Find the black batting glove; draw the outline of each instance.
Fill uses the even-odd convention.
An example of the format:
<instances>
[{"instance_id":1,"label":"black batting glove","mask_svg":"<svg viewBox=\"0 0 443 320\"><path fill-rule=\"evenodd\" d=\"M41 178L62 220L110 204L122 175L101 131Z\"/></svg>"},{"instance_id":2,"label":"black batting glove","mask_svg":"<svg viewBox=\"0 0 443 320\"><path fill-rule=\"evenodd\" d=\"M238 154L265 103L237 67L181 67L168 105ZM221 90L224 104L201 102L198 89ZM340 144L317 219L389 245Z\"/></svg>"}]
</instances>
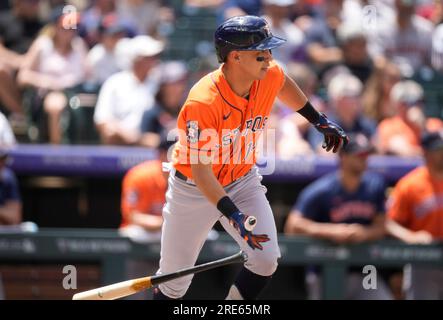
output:
<instances>
[{"instance_id":1,"label":"black batting glove","mask_svg":"<svg viewBox=\"0 0 443 320\"><path fill-rule=\"evenodd\" d=\"M344 148L346 146L349 140L346 134L342 128L338 125L331 121L327 119L326 115L320 112L320 116L318 122L314 125L317 130L324 135L324 141L322 147L329 152L332 148L332 152L335 153L339 150L341 144Z\"/></svg>"}]
</instances>

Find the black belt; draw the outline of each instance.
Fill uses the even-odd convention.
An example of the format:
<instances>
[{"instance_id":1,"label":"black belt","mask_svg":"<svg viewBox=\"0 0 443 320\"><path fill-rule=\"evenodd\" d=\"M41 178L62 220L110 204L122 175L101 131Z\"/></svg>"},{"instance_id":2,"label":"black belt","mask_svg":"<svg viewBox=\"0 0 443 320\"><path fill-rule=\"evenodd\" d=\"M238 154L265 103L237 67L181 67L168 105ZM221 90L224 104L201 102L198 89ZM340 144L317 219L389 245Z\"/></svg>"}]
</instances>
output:
<instances>
[{"instance_id":1,"label":"black belt","mask_svg":"<svg viewBox=\"0 0 443 320\"><path fill-rule=\"evenodd\" d=\"M186 182L188 182L189 178L187 177L183 174L177 170L175 170L175 177L176 177Z\"/></svg>"}]
</instances>

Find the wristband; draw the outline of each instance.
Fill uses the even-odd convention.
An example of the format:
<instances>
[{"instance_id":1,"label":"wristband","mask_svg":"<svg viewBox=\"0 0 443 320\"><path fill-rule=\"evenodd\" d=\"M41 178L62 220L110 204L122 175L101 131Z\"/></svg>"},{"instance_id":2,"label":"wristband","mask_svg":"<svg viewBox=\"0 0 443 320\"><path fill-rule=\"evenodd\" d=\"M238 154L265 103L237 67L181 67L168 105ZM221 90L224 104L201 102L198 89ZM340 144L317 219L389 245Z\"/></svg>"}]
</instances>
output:
<instances>
[{"instance_id":1,"label":"wristband","mask_svg":"<svg viewBox=\"0 0 443 320\"><path fill-rule=\"evenodd\" d=\"M232 201L228 196L224 196L218 201L217 205L217 209L224 215L228 218L230 218L233 213L241 211L235 206L235 205Z\"/></svg>"},{"instance_id":2,"label":"wristband","mask_svg":"<svg viewBox=\"0 0 443 320\"><path fill-rule=\"evenodd\" d=\"M321 115L311 104L308 100L305 105L299 110L297 112L301 114L304 117L311 123L313 124L317 124L319 122Z\"/></svg>"}]
</instances>

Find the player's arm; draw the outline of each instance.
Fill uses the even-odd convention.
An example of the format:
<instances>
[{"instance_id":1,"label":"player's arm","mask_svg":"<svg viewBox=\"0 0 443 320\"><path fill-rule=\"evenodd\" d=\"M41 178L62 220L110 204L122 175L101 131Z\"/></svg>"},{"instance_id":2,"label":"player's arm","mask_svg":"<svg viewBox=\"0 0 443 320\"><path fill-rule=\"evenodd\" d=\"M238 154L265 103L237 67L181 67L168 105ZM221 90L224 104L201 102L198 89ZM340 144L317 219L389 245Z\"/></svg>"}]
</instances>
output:
<instances>
[{"instance_id":1,"label":"player's arm","mask_svg":"<svg viewBox=\"0 0 443 320\"><path fill-rule=\"evenodd\" d=\"M302 213L297 210L293 210L289 215L284 228L284 233L287 235L303 235L319 239L322 239L340 243L348 242L352 235L352 230L348 225L336 223L330 223L318 222L305 217L304 217Z\"/></svg>"},{"instance_id":2,"label":"player's arm","mask_svg":"<svg viewBox=\"0 0 443 320\"><path fill-rule=\"evenodd\" d=\"M249 216L240 211L226 193L220 183L216 178L212 170L212 163L198 163L196 164L191 164L192 174L195 184L210 202L215 205L222 214L227 217L230 223L239 233L252 249L263 249L261 243L269 241L268 236L263 234L260 235L251 233L252 229L256 222L255 220L251 221Z\"/></svg>"},{"instance_id":3,"label":"player's arm","mask_svg":"<svg viewBox=\"0 0 443 320\"><path fill-rule=\"evenodd\" d=\"M379 213L374 219L371 225L367 226L359 224L351 224L349 228L352 228L353 232L350 238L350 242L359 243L378 240L384 237L386 233L386 219L384 214Z\"/></svg>"},{"instance_id":4,"label":"player's arm","mask_svg":"<svg viewBox=\"0 0 443 320\"><path fill-rule=\"evenodd\" d=\"M413 231L406 228L394 220L392 219L387 219L386 224L386 229L389 234L394 237L406 243L411 244L430 244L433 240L433 235L426 231L427 230Z\"/></svg>"},{"instance_id":5,"label":"player's arm","mask_svg":"<svg viewBox=\"0 0 443 320\"><path fill-rule=\"evenodd\" d=\"M207 164L199 163L197 164L191 164L192 176L196 184L199 189L211 203L217 206L218 202L224 197L228 197L222 186L216 178L212 170L212 164Z\"/></svg>"},{"instance_id":6,"label":"player's arm","mask_svg":"<svg viewBox=\"0 0 443 320\"><path fill-rule=\"evenodd\" d=\"M1 206L0 209L0 225L13 225L18 224L21 222L22 218L22 205L20 201L12 200L5 202L5 205Z\"/></svg>"},{"instance_id":7,"label":"player's arm","mask_svg":"<svg viewBox=\"0 0 443 320\"><path fill-rule=\"evenodd\" d=\"M163 221L163 217L141 212L135 210L130 213L130 220L132 224L140 226L147 231L155 232L161 230L162 225Z\"/></svg>"},{"instance_id":8,"label":"player's arm","mask_svg":"<svg viewBox=\"0 0 443 320\"><path fill-rule=\"evenodd\" d=\"M277 97L286 105L306 118L318 131L324 135L324 139L323 148L330 152L331 148L334 153L337 152L341 144L346 145L348 141L348 137L341 127L329 120L327 118L324 114L317 111L311 104L300 88L298 86L291 78L285 75L284 83Z\"/></svg>"}]
</instances>

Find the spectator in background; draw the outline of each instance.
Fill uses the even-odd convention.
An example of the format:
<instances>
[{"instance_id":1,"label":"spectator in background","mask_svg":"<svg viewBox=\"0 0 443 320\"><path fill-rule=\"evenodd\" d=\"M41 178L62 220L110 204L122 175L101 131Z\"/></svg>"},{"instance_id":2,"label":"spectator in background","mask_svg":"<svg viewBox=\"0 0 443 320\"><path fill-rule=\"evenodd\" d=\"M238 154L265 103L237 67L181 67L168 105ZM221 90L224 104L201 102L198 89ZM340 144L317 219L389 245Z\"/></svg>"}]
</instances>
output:
<instances>
[{"instance_id":1,"label":"spectator in background","mask_svg":"<svg viewBox=\"0 0 443 320\"><path fill-rule=\"evenodd\" d=\"M220 7L217 18L217 25L228 19L235 16L247 15L251 15L260 16L262 13L262 0L224 0L224 3Z\"/></svg>"},{"instance_id":2,"label":"spectator in background","mask_svg":"<svg viewBox=\"0 0 443 320\"><path fill-rule=\"evenodd\" d=\"M385 183L381 176L366 171L368 157L373 150L372 146L367 138L363 134L350 135L350 143L339 152L340 159L338 171L327 175L315 181L303 190L287 220L285 227L285 234L290 235L299 234L327 240L340 244L360 243L377 240L383 238L385 234ZM362 268L350 268L346 283L345 295L346 299L392 299L391 295L384 281L378 279L377 290L365 290L362 286ZM316 269L311 267L306 276L307 285L310 299L321 299L321 277Z\"/></svg>"},{"instance_id":3,"label":"spectator in background","mask_svg":"<svg viewBox=\"0 0 443 320\"><path fill-rule=\"evenodd\" d=\"M158 147L159 156L157 160L152 160L143 162L130 169L125 175L122 183L121 206L122 221L119 230L119 234L139 243L147 243L160 240L163 221L162 212L163 207L166 201L165 196L167 189L167 180L170 172L162 170L162 163L168 161L168 151L174 143L174 141L167 141L166 136L162 136L161 141ZM125 267L127 278L137 278L144 274L154 274L158 268L158 264L149 261L138 259L129 259ZM141 300L152 299L151 292L146 290L131 297L131 299Z\"/></svg>"},{"instance_id":4,"label":"spectator in background","mask_svg":"<svg viewBox=\"0 0 443 320\"><path fill-rule=\"evenodd\" d=\"M110 14L104 17L99 28L100 40L89 52L87 58L88 82L98 87L99 87L112 75L120 71L121 72L116 53L116 46L119 40L125 37L127 34L126 28L116 14Z\"/></svg>"},{"instance_id":5,"label":"spectator in background","mask_svg":"<svg viewBox=\"0 0 443 320\"><path fill-rule=\"evenodd\" d=\"M343 0L330 0L324 2L319 11L319 15L313 20L306 32L306 48L308 57L315 68L321 73L329 67L338 63L341 63L343 59L343 51L338 47L338 43L336 35L337 28L342 22L342 18Z\"/></svg>"},{"instance_id":6,"label":"spectator in background","mask_svg":"<svg viewBox=\"0 0 443 320\"><path fill-rule=\"evenodd\" d=\"M224 0L207 0L203 1L199 0L185 0L184 3L185 1L184 5L187 6L195 8L209 8L214 9L219 7L226 1Z\"/></svg>"},{"instance_id":7,"label":"spectator in background","mask_svg":"<svg viewBox=\"0 0 443 320\"><path fill-rule=\"evenodd\" d=\"M401 70L394 63L387 61L383 69L376 68L367 82L365 88L362 99L363 106L365 115L369 118L378 123L384 119L395 115L395 111L392 107L392 103L390 99L390 93L393 86L402 79Z\"/></svg>"},{"instance_id":8,"label":"spectator in background","mask_svg":"<svg viewBox=\"0 0 443 320\"><path fill-rule=\"evenodd\" d=\"M273 50L273 58L279 61L284 65L294 60L305 61L305 53L303 48L304 42L304 33L289 19L291 12L291 8L294 4L296 0L263 0L264 8L264 17L269 23L272 33L276 36L287 39L287 41L284 46Z\"/></svg>"},{"instance_id":9,"label":"spectator in background","mask_svg":"<svg viewBox=\"0 0 443 320\"><path fill-rule=\"evenodd\" d=\"M148 36L137 36L132 39L123 39L119 41L117 48L119 59L127 60L125 64L127 69L113 75L104 83L100 91L94 115L94 120L103 143L108 144L134 145L140 143L141 135L141 122L144 111L152 108L155 102L154 97L157 91L158 83L153 70L159 63L159 56L164 47L163 43Z\"/></svg>"},{"instance_id":10,"label":"spectator in background","mask_svg":"<svg viewBox=\"0 0 443 320\"><path fill-rule=\"evenodd\" d=\"M121 207L122 217L122 221L120 227L121 234L140 240L146 237L159 240L163 221L162 214L162 210L165 203L165 195L167 188L167 181L169 173L162 170L162 163L168 161L168 151L175 141L167 141L164 134L158 147L159 155L158 159L143 162L130 169L125 175L122 185Z\"/></svg>"},{"instance_id":11,"label":"spectator in background","mask_svg":"<svg viewBox=\"0 0 443 320\"><path fill-rule=\"evenodd\" d=\"M162 34L162 30L160 30L164 23L173 23L174 19L175 19L173 10L161 4L165 1L157 0L120 0L116 2L118 15L125 21L131 21L135 28L136 34L145 35L149 35L155 38L161 38Z\"/></svg>"},{"instance_id":12,"label":"spectator in background","mask_svg":"<svg viewBox=\"0 0 443 320\"><path fill-rule=\"evenodd\" d=\"M79 27L81 36L84 38L88 46L91 48L95 45L100 41L100 25L103 20L106 16L110 14L114 14L118 15L120 19L122 19L117 11L117 0L92 0L93 3L91 7L83 12L81 16L81 23ZM133 22L129 20L122 20L131 36L134 36L136 33L136 28Z\"/></svg>"},{"instance_id":13,"label":"spectator in background","mask_svg":"<svg viewBox=\"0 0 443 320\"><path fill-rule=\"evenodd\" d=\"M321 1L315 0L296 0L290 11L290 18L294 23L297 27L305 33L311 26L314 18L316 18L319 14L318 6L322 6Z\"/></svg>"},{"instance_id":14,"label":"spectator in background","mask_svg":"<svg viewBox=\"0 0 443 320\"><path fill-rule=\"evenodd\" d=\"M11 169L7 168L8 157L10 148L15 145L15 138L10 127L8 122L2 113L0 113L0 225L17 225L21 223L22 219L22 207L19 190L18 183L15 175Z\"/></svg>"},{"instance_id":15,"label":"spectator in background","mask_svg":"<svg viewBox=\"0 0 443 320\"><path fill-rule=\"evenodd\" d=\"M430 21L435 25L437 25L443 22L443 1L441 0L435 0L431 1L420 1L417 7L416 14Z\"/></svg>"},{"instance_id":16,"label":"spectator in background","mask_svg":"<svg viewBox=\"0 0 443 320\"><path fill-rule=\"evenodd\" d=\"M376 35L376 39L373 44L371 53L375 59L380 60L389 59L399 65L403 75L409 78L422 67L430 64L433 26L431 22L415 14L415 9L417 0L395 0L396 17L393 20L385 23L378 24Z\"/></svg>"},{"instance_id":17,"label":"spectator in background","mask_svg":"<svg viewBox=\"0 0 443 320\"><path fill-rule=\"evenodd\" d=\"M277 130L277 154L283 158L290 158L297 155L308 154L314 153L307 140L310 124L305 118L296 113L291 112L287 107L283 106L277 102L277 106L273 108L268 124ZM319 111L326 112L324 101L318 96L315 93L318 87L318 78L312 69L306 64L302 64L293 62L287 65L287 75L294 80L312 103Z\"/></svg>"},{"instance_id":18,"label":"spectator in background","mask_svg":"<svg viewBox=\"0 0 443 320\"><path fill-rule=\"evenodd\" d=\"M39 0L13 0L11 10L4 11L0 12L0 102L5 109L9 115L10 121L14 128L21 129L25 126L26 122L22 105L22 98L21 93L16 81L16 74L23 62L24 56L43 25L38 16L38 12Z\"/></svg>"},{"instance_id":19,"label":"spectator in background","mask_svg":"<svg viewBox=\"0 0 443 320\"><path fill-rule=\"evenodd\" d=\"M12 147L16 144L16 140L14 134L8 121L4 114L0 112L0 145L3 149Z\"/></svg>"},{"instance_id":20,"label":"spectator in background","mask_svg":"<svg viewBox=\"0 0 443 320\"><path fill-rule=\"evenodd\" d=\"M390 234L403 241L410 244L428 244L436 240L443 241L443 129L438 132L427 133L422 136L421 143L424 153L425 164L415 169L399 180L392 193L388 203L388 219L387 229ZM404 282L407 299L432 299L443 300L443 271L440 267L424 266L411 264L406 266L404 272Z\"/></svg>"},{"instance_id":21,"label":"spectator in background","mask_svg":"<svg viewBox=\"0 0 443 320\"><path fill-rule=\"evenodd\" d=\"M42 104L44 112L48 115L48 130L50 143L59 144L62 138L62 133L60 125L61 114L67 104L67 99L64 93L65 90L75 87L80 84L85 80L85 73L87 49L82 39L78 37L76 29L65 27L79 20L77 13L63 14L63 10L61 7L54 10L50 23L39 37L33 43L19 72L18 77L19 83L23 86L32 88L36 97L34 105L30 106L33 117L41 116L40 110Z\"/></svg>"},{"instance_id":22,"label":"spectator in background","mask_svg":"<svg viewBox=\"0 0 443 320\"><path fill-rule=\"evenodd\" d=\"M343 19L346 24L352 24L360 26L369 39L371 37L371 33L376 29L378 24L383 24L391 21L395 18L394 0L344 0L342 13Z\"/></svg>"},{"instance_id":23,"label":"spectator in background","mask_svg":"<svg viewBox=\"0 0 443 320\"><path fill-rule=\"evenodd\" d=\"M338 28L337 35L339 46L343 53L343 65L349 69L353 75L357 77L365 85L374 69L374 65L369 55L367 48L367 39L365 34L360 25L348 23L344 22Z\"/></svg>"},{"instance_id":24,"label":"spectator in background","mask_svg":"<svg viewBox=\"0 0 443 320\"><path fill-rule=\"evenodd\" d=\"M9 228L20 224L22 220L22 206L17 179L13 171L7 167L9 149L15 145L15 138L11 128L5 116L0 111L0 232L4 227ZM0 300L4 300L5 298L2 279L0 273Z\"/></svg>"},{"instance_id":25,"label":"spectator in background","mask_svg":"<svg viewBox=\"0 0 443 320\"><path fill-rule=\"evenodd\" d=\"M392 88L390 96L396 115L385 119L378 125L377 132L377 148L380 153L385 154L403 156L419 156L423 153L420 144L420 136L425 131L435 131L443 128L443 121L437 118L426 118L424 111L424 95L422 87L417 83L411 80L408 80L399 82Z\"/></svg>"},{"instance_id":26,"label":"spectator in background","mask_svg":"<svg viewBox=\"0 0 443 320\"><path fill-rule=\"evenodd\" d=\"M352 133L362 133L369 139L371 139L375 132L376 126L373 122L364 116L362 107L361 98L363 86L359 79L352 75L344 73L339 73L330 80L327 88L327 92L329 100L330 119L332 119L347 132ZM324 154L321 147L322 141L322 137L315 132L309 129L308 139L313 149Z\"/></svg>"},{"instance_id":27,"label":"spectator in background","mask_svg":"<svg viewBox=\"0 0 443 320\"><path fill-rule=\"evenodd\" d=\"M432 58L431 56L432 67L436 70L441 73L443 72L443 0L438 0L440 1L435 1L437 9L436 16L434 16L434 22L436 26L433 33L432 38Z\"/></svg>"},{"instance_id":28,"label":"spectator in background","mask_svg":"<svg viewBox=\"0 0 443 320\"><path fill-rule=\"evenodd\" d=\"M175 61L170 61L162 64L160 68L160 79L159 88L156 97L156 103L154 107L144 112L142 117L141 126L141 132L143 133L140 144L144 146L156 148L160 142L161 135L166 134L176 128L178 114L186 98L188 86L188 80L189 74L186 66L183 62Z\"/></svg>"}]
</instances>

